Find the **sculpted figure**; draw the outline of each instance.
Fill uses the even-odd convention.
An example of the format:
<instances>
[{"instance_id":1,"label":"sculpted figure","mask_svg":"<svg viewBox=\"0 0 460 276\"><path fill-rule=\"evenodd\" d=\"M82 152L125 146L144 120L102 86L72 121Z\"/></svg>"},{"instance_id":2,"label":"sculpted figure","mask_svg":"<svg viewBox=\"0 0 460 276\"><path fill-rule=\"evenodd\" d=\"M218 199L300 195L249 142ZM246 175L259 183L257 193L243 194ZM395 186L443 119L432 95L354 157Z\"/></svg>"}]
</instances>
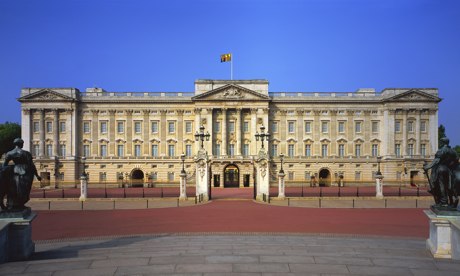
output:
<instances>
[{"instance_id":1,"label":"sculpted figure","mask_svg":"<svg viewBox=\"0 0 460 276\"><path fill-rule=\"evenodd\" d=\"M5 159L1 172L0 178L2 189L6 189L8 199L7 204L7 210L20 210L25 209L24 204L29 201L32 184L35 175L40 182L41 178L38 174L35 166L32 160L32 156L29 152L22 149L24 142L21 138L16 138L14 141L15 148L7 153ZM13 160L14 166L9 166L8 163ZM3 202L3 195L1 199Z\"/></svg>"},{"instance_id":2,"label":"sculpted figure","mask_svg":"<svg viewBox=\"0 0 460 276\"><path fill-rule=\"evenodd\" d=\"M429 178L430 189L429 191L433 196L437 207L449 207L456 208L458 204L458 193L460 177L460 168L457 153L449 145L449 138L440 138L441 146L435 155L435 159L431 163L424 166L424 169L427 174L427 170L431 169L431 175Z\"/></svg>"}]
</instances>

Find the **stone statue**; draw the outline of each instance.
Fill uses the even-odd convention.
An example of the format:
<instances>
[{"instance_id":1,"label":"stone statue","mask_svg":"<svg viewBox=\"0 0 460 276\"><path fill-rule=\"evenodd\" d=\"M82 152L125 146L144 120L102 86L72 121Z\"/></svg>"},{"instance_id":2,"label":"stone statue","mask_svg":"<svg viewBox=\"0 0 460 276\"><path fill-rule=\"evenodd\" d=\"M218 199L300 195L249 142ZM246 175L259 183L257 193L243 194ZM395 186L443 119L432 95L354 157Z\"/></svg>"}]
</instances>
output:
<instances>
[{"instance_id":1,"label":"stone statue","mask_svg":"<svg viewBox=\"0 0 460 276\"><path fill-rule=\"evenodd\" d=\"M22 149L24 142L21 138L16 138L14 141L15 148L7 153L5 159L3 166L0 169L0 185L2 209L6 209L9 211L20 211L27 208L23 205L28 202L30 197L30 193L34 177L35 175L40 182L41 178L38 174L32 159L32 155L29 152ZM4 206L3 201L5 194L7 195L7 206ZM14 165L8 165L10 161L13 161Z\"/></svg>"},{"instance_id":2,"label":"stone statue","mask_svg":"<svg viewBox=\"0 0 460 276\"><path fill-rule=\"evenodd\" d=\"M430 187L428 191L433 195L435 202L434 208L443 209L447 210L452 209L456 209L459 201L458 197L460 190L460 167L456 151L449 146L449 138L440 138L441 146L437 152L436 152L434 160L429 164L424 164L424 170L427 175ZM431 169L431 176L428 176L428 170Z\"/></svg>"}]
</instances>

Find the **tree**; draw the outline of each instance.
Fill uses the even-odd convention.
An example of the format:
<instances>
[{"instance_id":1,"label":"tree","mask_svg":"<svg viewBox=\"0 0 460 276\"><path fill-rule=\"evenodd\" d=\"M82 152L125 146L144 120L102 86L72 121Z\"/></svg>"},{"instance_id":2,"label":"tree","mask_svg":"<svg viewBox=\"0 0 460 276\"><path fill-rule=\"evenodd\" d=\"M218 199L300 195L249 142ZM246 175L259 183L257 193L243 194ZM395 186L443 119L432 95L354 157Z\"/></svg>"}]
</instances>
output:
<instances>
[{"instance_id":1,"label":"tree","mask_svg":"<svg viewBox=\"0 0 460 276\"><path fill-rule=\"evenodd\" d=\"M14 147L13 142L15 138L17 138L21 137L21 126L17 123L13 123L7 122L3 124L0 124L0 157L7 152L13 149Z\"/></svg>"},{"instance_id":2,"label":"tree","mask_svg":"<svg viewBox=\"0 0 460 276\"><path fill-rule=\"evenodd\" d=\"M456 145L454 148L454 149L460 157L460 145Z\"/></svg>"}]
</instances>

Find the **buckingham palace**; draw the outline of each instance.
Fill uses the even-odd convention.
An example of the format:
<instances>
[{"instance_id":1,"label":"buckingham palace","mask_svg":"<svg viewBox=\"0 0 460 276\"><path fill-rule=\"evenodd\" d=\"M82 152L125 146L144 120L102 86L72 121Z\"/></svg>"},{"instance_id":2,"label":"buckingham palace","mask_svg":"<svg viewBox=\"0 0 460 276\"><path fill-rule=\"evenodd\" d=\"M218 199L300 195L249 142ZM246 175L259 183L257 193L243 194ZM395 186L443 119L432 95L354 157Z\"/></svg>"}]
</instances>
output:
<instances>
[{"instance_id":1,"label":"buckingham palace","mask_svg":"<svg viewBox=\"0 0 460 276\"><path fill-rule=\"evenodd\" d=\"M75 183L85 167L89 177L89 185L126 183L178 185L182 161L181 154L185 155L185 169L190 182L194 184L195 165L194 158L202 143L194 139L202 126L210 139L202 144L210 157L210 181L213 187L252 187L254 183L254 158L262 146L266 147L269 157L270 184L276 184L282 153L287 185L319 181L325 186L336 185L341 181L355 184L373 182L377 168L377 160L387 183L401 181L414 182L424 180L422 164L432 159L438 147L438 90L434 88L387 88L380 91L370 88L362 88L352 92L270 92L268 80L196 80L194 92L112 92L99 88L89 88L82 92L75 88L23 88L19 100L22 111L22 136L25 148L33 154L39 174L51 183ZM264 142L255 137L263 131L269 134Z\"/></svg>"}]
</instances>

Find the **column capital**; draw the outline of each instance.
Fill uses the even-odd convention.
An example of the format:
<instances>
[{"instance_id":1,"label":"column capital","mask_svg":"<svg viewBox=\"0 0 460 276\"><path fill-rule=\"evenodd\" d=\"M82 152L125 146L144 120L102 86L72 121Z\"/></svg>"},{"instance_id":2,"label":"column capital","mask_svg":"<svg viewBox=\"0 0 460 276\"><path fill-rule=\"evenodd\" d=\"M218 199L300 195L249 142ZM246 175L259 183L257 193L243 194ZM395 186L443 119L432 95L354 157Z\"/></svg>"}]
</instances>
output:
<instances>
[{"instance_id":1,"label":"column capital","mask_svg":"<svg viewBox=\"0 0 460 276\"><path fill-rule=\"evenodd\" d=\"M109 109L108 112L110 116L111 114L111 116L115 114L116 112L117 111L113 109Z\"/></svg>"},{"instance_id":2,"label":"column capital","mask_svg":"<svg viewBox=\"0 0 460 276\"><path fill-rule=\"evenodd\" d=\"M183 115L185 111L183 110L176 110L177 114L182 116Z\"/></svg>"},{"instance_id":3,"label":"column capital","mask_svg":"<svg viewBox=\"0 0 460 276\"><path fill-rule=\"evenodd\" d=\"M64 110L65 114L70 115L68 114L73 114L71 113L75 110L71 108L68 108Z\"/></svg>"},{"instance_id":4,"label":"column capital","mask_svg":"<svg viewBox=\"0 0 460 276\"><path fill-rule=\"evenodd\" d=\"M200 115L201 113L201 108L196 108L193 110L195 115Z\"/></svg>"},{"instance_id":5,"label":"column capital","mask_svg":"<svg viewBox=\"0 0 460 276\"><path fill-rule=\"evenodd\" d=\"M283 109L284 110L278 110L279 112L282 116L286 116L287 114L287 110Z\"/></svg>"},{"instance_id":6,"label":"column capital","mask_svg":"<svg viewBox=\"0 0 460 276\"><path fill-rule=\"evenodd\" d=\"M258 110L257 108L251 108L250 110L251 114L256 114Z\"/></svg>"},{"instance_id":7,"label":"column capital","mask_svg":"<svg viewBox=\"0 0 460 276\"><path fill-rule=\"evenodd\" d=\"M303 116L301 115L303 115L305 111L301 109L297 109L299 110L296 110L297 115Z\"/></svg>"},{"instance_id":8,"label":"column capital","mask_svg":"<svg viewBox=\"0 0 460 276\"><path fill-rule=\"evenodd\" d=\"M331 110L329 111L332 116L336 116L338 112L338 110Z\"/></svg>"},{"instance_id":9,"label":"column capital","mask_svg":"<svg viewBox=\"0 0 460 276\"><path fill-rule=\"evenodd\" d=\"M313 110L314 117L315 116L319 116L321 114L321 110Z\"/></svg>"},{"instance_id":10,"label":"column capital","mask_svg":"<svg viewBox=\"0 0 460 276\"><path fill-rule=\"evenodd\" d=\"M57 108L53 108L52 110L55 115L59 113L59 109Z\"/></svg>"},{"instance_id":11,"label":"column capital","mask_svg":"<svg viewBox=\"0 0 460 276\"><path fill-rule=\"evenodd\" d=\"M126 114L130 116L133 114L134 110L130 109L126 110L125 109Z\"/></svg>"},{"instance_id":12,"label":"column capital","mask_svg":"<svg viewBox=\"0 0 460 276\"><path fill-rule=\"evenodd\" d=\"M98 115L98 114L100 111L96 109L93 109L89 111L93 114L91 115Z\"/></svg>"},{"instance_id":13,"label":"column capital","mask_svg":"<svg viewBox=\"0 0 460 276\"><path fill-rule=\"evenodd\" d=\"M29 108L23 108L22 111L24 115L30 115L31 113L31 109Z\"/></svg>"}]
</instances>

